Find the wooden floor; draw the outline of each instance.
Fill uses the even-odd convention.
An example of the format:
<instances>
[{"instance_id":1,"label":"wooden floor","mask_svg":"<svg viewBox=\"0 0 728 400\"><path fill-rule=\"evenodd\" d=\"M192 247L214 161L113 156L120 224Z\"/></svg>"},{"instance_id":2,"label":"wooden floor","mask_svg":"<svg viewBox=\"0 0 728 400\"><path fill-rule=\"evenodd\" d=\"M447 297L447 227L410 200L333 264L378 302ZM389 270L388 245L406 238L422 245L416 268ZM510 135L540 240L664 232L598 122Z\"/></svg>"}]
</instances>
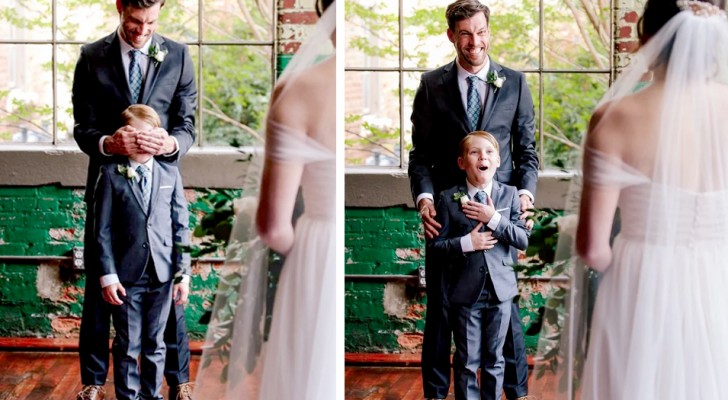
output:
<instances>
[{"instance_id":1,"label":"wooden floor","mask_svg":"<svg viewBox=\"0 0 728 400\"><path fill-rule=\"evenodd\" d=\"M9 351L0 353L0 400L74 400L76 394L81 388L78 355L74 352L33 352ZM345 399L357 400L419 400L423 399L420 370L418 366L393 367L387 366L378 367L354 365L345 367ZM553 382L548 379L534 380L532 376L528 381L532 400L552 400L555 396L543 388L553 388ZM113 400L113 372L110 372L105 388L107 393L106 400ZM199 363L199 356L193 355L191 365L193 380ZM167 389L165 384L162 392L166 399ZM447 399L454 399L452 392Z\"/></svg>"},{"instance_id":2,"label":"wooden floor","mask_svg":"<svg viewBox=\"0 0 728 400\"><path fill-rule=\"evenodd\" d=\"M423 400L421 375L419 367L382 367L348 366L345 370L345 399L350 400ZM553 390L555 384L554 380L545 377L535 381L533 374L529 377L529 400L553 400L555 396ZM452 385L447 400L454 399Z\"/></svg>"},{"instance_id":3,"label":"wooden floor","mask_svg":"<svg viewBox=\"0 0 728 400\"><path fill-rule=\"evenodd\" d=\"M74 352L0 352L0 400L75 400L77 394L81 388L78 354ZM110 370L105 387L107 400L114 400L113 372ZM191 372L195 372L199 363L199 356L193 356L191 362ZM168 389L165 383L162 393L166 399Z\"/></svg>"}]
</instances>

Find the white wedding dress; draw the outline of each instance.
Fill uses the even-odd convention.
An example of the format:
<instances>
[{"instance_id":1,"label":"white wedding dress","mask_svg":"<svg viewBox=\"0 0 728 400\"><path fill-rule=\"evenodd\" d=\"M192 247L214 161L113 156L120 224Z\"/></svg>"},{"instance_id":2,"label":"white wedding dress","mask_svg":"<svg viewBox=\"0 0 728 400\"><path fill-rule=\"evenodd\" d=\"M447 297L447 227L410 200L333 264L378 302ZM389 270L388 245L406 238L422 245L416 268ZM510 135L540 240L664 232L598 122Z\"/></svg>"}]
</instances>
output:
<instances>
[{"instance_id":1,"label":"white wedding dress","mask_svg":"<svg viewBox=\"0 0 728 400\"><path fill-rule=\"evenodd\" d=\"M592 320L591 336L583 376L581 399L617 400L622 399L728 399L728 307L728 262L724 256L728 237L728 212L725 208L728 190L703 192L677 187L664 188L618 160L596 156L601 184L618 185L622 188L618 203L621 213L621 230L613 243L613 260L608 270L602 274ZM660 199L665 192L672 194L664 200L679 206L664 207L658 203L652 203L653 210L678 210L667 215L652 215L656 220L649 222L645 208L646 199ZM679 227L681 240L677 245L666 243L662 234L671 229L672 223Z\"/></svg>"},{"instance_id":2,"label":"white wedding dress","mask_svg":"<svg viewBox=\"0 0 728 400\"><path fill-rule=\"evenodd\" d=\"M305 211L296 222L294 244L286 259L277 285L270 332L264 355L260 399L335 399L335 285L335 169L335 153L305 135L278 129L274 133L282 136L277 147L278 152L275 157L284 160L296 160L305 163L301 184Z\"/></svg>"}]
</instances>

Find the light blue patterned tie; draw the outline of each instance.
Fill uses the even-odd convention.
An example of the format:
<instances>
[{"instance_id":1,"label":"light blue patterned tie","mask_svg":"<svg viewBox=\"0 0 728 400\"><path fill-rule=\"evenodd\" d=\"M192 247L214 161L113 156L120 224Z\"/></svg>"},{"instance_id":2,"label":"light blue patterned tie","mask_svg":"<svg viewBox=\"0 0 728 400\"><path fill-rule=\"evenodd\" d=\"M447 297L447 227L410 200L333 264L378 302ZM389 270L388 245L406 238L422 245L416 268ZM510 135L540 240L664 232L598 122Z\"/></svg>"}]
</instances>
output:
<instances>
[{"instance_id":1,"label":"light blue patterned tie","mask_svg":"<svg viewBox=\"0 0 728 400\"><path fill-rule=\"evenodd\" d=\"M129 84L132 96L132 103L138 103L138 100L142 84L142 74L140 62L141 54L140 50L136 49L132 49L129 53L130 58L129 71Z\"/></svg>"},{"instance_id":2,"label":"light blue patterned tie","mask_svg":"<svg viewBox=\"0 0 728 400\"><path fill-rule=\"evenodd\" d=\"M150 172L148 168L144 165L139 165L136 170L140 178L140 186L142 194L145 207L145 211L149 210L151 191Z\"/></svg>"},{"instance_id":3,"label":"light blue patterned tie","mask_svg":"<svg viewBox=\"0 0 728 400\"><path fill-rule=\"evenodd\" d=\"M476 83L479 78L476 76L472 75L467 78L468 85L467 96L467 113L468 119L470 123L470 130L474 131L478 129L478 123L481 111L480 98L477 88Z\"/></svg>"},{"instance_id":4,"label":"light blue patterned tie","mask_svg":"<svg viewBox=\"0 0 728 400\"><path fill-rule=\"evenodd\" d=\"M486 197L487 199L487 194L483 191L479 191L475 194L474 198L477 202L483 204L487 204Z\"/></svg>"}]
</instances>

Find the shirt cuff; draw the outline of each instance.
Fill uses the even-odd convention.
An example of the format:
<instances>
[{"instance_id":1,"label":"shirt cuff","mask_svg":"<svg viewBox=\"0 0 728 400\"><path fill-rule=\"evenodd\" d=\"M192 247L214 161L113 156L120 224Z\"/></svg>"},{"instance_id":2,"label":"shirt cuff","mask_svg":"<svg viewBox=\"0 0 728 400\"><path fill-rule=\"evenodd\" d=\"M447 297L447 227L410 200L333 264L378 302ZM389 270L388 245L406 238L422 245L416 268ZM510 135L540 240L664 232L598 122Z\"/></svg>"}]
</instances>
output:
<instances>
[{"instance_id":1,"label":"shirt cuff","mask_svg":"<svg viewBox=\"0 0 728 400\"><path fill-rule=\"evenodd\" d=\"M168 157L176 155L179 151L179 143L175 136L170 135L170 136L173 140L175 143L175 150L171 152L163 155Z\"/></svg>"},{"instance_id":2,"label":"shirt cuff","mask_svg":"<svg viewBox=\"0 0 728 400\"><path fill-rule=\"evenodd\" d=\"M487 222L487 227L492 230L495 231L499 224L501 220L502 216L496 211L488 223Z\"/></svg>"},{"instance_id":3,"label":"shirt cuff","mask_svg":"<svg viewBox=\"0 0 728 400\"><path fill-rule=\"evenodd\" d=\"M108 274L100 277L100 283L102 288L104 288L113 284L118 283L120 282L117 274Z\"/></svg>"},{"instance_id":4,"label":"shirt cuff","mask_svg":"<svg viewBox=\"0 0 728 400\"><path fill-rule=\"evenodd\" d=\"M432 194L430 193L421 193L421 194L417 196L415 203L415 207L419 209L419 204L420 200L425 199L425 198L428 199L432 200L434 204L434 198Z\"/></svg>"},{"instance_id":5,"label":"shirt cuff","mask_svg":"<svg viewBox=\"0 0 728 400\"><path fill-rule=\"evenodd\" d=\"M462 236L460 240L461 248L463 253L473 252L474 250L471 237L469 233L468 235Z\"/></svg>"},{"instance_id":6,"label":"shirt cuff","mask_svg":"<svg viewBox=\"0 0 728 400\"><path fill-rule=\"evenodd\" d=\"M105 152L104 151L104 147L103 145L106 138L110 136L107 135L103 135L105 136L102 136L99 142L99 151L101 155L106 156L110 156L110 154L108 154Z\"/></svg>"},{"instance_id":7,"label":"shirt cuff","mask_svg":"<svg viewBox=\"0 0 728 400\"><path fill-rule=\"evenodd\" d=\"M534 196L529 190L525 189L521 189L517 192L519 196L524 194L528 196L533 204L535 204L535 200Z\"/></svg>"}]
</instances>

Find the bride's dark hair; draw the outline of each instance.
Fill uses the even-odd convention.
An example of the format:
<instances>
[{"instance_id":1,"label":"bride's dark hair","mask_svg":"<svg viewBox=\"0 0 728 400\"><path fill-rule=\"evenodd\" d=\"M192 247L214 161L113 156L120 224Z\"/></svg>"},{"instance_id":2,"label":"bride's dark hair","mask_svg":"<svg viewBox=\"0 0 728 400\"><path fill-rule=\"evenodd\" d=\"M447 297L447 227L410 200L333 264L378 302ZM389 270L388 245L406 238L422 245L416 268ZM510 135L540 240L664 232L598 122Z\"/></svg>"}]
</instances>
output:
<instances>
[{"instance_id":1,"label":"bride's dark hair","mask_svg":"<svg viewBox=\"0 0 728 400\"><path fill-rule=\"evenodd\" d=\"M315 4L315 8L318 16L321 17L321 16L326 9L335 1L333 0L317 0Z\"/></svg>"},{"instance_id":2,"label":"bride's dark hair","mask_svg":"<svg viewBox=\"0 0 728 400\"><path fill-rule=\"evenodd\" d=\"M643 45L653 36L673 17L680 12L680 10L675 0L670 1L660 0L648 0L643 13L638 22L638 35L640 44ZM712 4L724 10L725 0L696 0Z\"/></svg>"}]
</instances>

